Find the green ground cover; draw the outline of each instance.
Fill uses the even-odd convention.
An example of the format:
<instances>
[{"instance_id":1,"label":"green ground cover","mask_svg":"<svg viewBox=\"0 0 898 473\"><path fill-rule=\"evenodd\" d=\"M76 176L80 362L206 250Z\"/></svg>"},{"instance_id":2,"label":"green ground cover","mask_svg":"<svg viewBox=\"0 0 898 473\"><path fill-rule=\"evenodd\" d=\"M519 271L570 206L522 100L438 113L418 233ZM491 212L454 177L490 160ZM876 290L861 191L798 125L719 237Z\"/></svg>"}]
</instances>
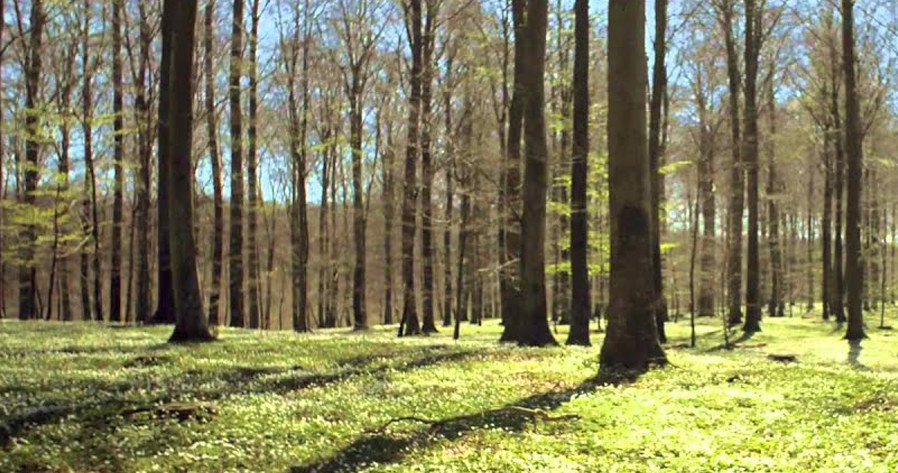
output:
<instances>
[{"instance_id":1,"label":"green ground cover","mask_svg":"<svg viewBox=\"0 0 898 473\"><path fill-rule=\"evenodd\" d=\"M339 471L392 472L898 472L898 333L869 327L870 340L851 348L834 326L811 318L765 319L763 332L732 350L722 349L723 336L715 320L700 320L698 349L688 348L688 323L671 324L668 354L673 366L631 380L595 382L601 335L593 335L594 348L526 349L496 345L500 326L463 327L463 340L454 343L448 333L426 338L396 340L392 328L379 328L363 335L331 330L309 335L222 330L220 342L199 346L165 345L168 328L117 328L78 324L0 322L0 472L320 472ZM795 355L796 362L773 361L769 355Z\"/></svg>"}]
</instances>

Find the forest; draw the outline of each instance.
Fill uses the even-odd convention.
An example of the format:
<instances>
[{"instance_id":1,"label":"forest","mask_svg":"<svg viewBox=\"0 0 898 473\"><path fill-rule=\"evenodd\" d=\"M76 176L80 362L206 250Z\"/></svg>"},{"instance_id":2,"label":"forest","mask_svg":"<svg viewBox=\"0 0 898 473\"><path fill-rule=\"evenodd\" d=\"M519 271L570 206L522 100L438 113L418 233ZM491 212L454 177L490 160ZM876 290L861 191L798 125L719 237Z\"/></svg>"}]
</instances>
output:
<instances>
[{"instance_id":1,"label":"forest","mask_svg":"<svg viewBox=\"0 0 898 473\"><path fill-rule=\"evenodd\" d=\"M99 0L0 0L0 471L19 472L437 472L680 472L898 472L898 336L898 87L898 0Z\"/></svg>"}]
</instances>

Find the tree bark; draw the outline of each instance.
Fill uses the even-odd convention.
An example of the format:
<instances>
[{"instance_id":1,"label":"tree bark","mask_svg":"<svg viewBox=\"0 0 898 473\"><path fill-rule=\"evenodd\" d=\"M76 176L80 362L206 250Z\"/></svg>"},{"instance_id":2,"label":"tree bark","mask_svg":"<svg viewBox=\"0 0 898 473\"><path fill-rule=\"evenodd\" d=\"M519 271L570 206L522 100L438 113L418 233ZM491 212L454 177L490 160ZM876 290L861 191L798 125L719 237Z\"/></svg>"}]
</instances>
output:
<instances>
[{"instance_id":1,"label":"tree bark","mask_svg":"<svg viewBox=\"0 0 898 473\"><path fill-rule=\"evenodd\" d=\"M169 121L171 125L170 142L169 188L170 242L174 293L175 297L176 323L170 342L208 341L214 338L209 330L206 315L203 310L197 272L196 253L193 229L193 167L191 161L193 118L193 61L197 0L166 0L163 8L176 10L173 16L175 23L172 28L171 58L163 58L164 63L167 59L170 64L171 103Z\"/></svg>"},{"instance_id":2,"label":"tree bark","mask_svg":"<svg viewBox=\"0 0 898 473\"><path fill-rule=\"evenodd\" d=\"M259 298L259 263L258 236L258 214L260 203L258 187L258 146L257 142L258 114L258 75L257 56L259 23L260 19L259 6L260 0L252 0L251 13L251 30L249 40L249 90L247 172L247 191L248 251L247 267L248 265L249 328L258 329L261 325L261 316Z\"/></svg>"},{"instance_id":3,"label":"tree bark","mask_svg":"<svg viewBox=\"0 0 898 473\"><path fill-rule=\"evenodd\" d=\"M150 317L150 290L149 257L150 247L149 243L150 221L150 165L152 149L151 118L148 80L152 48L152 31L147 17L146 6L139 2L140 22L140 55L137 82L137 96L135 100L135 120L138 125L138 150L139 158L138 177L135 185L136 199L136 221L131 224L138 226L136 247L137 271L135 317L137 323L145 323Z\"/></svg>"},{"instance_id":4,"label":"tree bark","mask_svg":"<svg viewBox=\"0 0 898 473\"><path fill-rule=\"evenodd\" d=\"M204 18L204 63L205 85L205 107L207 131L208 136L213 188L213 202L214 210L212 238L212 275L209 292L208 320L211 325L220 325L219 303L220 299L223 264L224 207L223 202L222 166L218 141L218 126L215 105L215 73L213 69L215 0L211 0L205 5Z\"/></svg>"},{"instance_id":5,"label":"tree bark","mask_svg":"<svg viewBox=\"0 0 898 473\"><path fill-rule=\"evenodd\" d=\"M232 327L244 327L246 323L244 309L243 287L244 283L243 252L243 208L244 192L243 165L241 87L242 70L244 0L233 0L233 6L229 82L231 153L231 178L229 270L229 293L230 323Z\"/></svg>"},{"instance_id":6,"label":"tree bark","mask_svg":"<svg viewBox=\"0 0 898 473\"><path fill-rule=\"evenodd\" d=\"M417 313L414 274L414 246L416 231L417 175L417 162L419 151L419 126L421 107L423 52L422 21L422 9L421 0L411 0L407 9L409 27L409 39L412 55L412 64L410 74L410 87L408 113L406 154L404 180L404 190L402 210L402 273L404 289L403 296L403 312L399 335L415 335L421 332Z\"/></svg>"},{"instance_id":7,"label":"tree bark","mask_svg":"<svg viewBox=\"0 0 898 473\"><path fill-rule=\"evenodd\" d=\"M423 66L422 74L421 123L422 191L421 199L422 211L422 247L423 275L422 300L423 304L422 325L422 332L426 334L436 333L434 306L435 302L434 261L434 226L432 194L434 172L431 141L432 137L432 92L435 68L434 58L436 18L440 2L433 0L426 0L426 19L424 23L422 60Z\"/></svg>"},{"instance_id":8,"label":"tree bark","mask_svg":"<svg viewBox=\"0 0 898 473\"><path fill-rule=\"evenodd\" d=\"M546 134L544 86L548 5L546 0L529 0L527 12L526 50L525 59L529 65L525 83L527 91L524 126L525 140L525 167L523 189L523 209L521 227L521 253L520 266L522 296L521 301L521 322L519 343L526 346L544 346L557 344L548 327L545 275L546 201L548 152Z\"/></svg>"},{"instance_id":9,"label":"tree bark","mask_svg":"<svg viewBox=\"0 0 898 473\"><path fill-rule=\"evenodd\" d=\"M732 162L730 176L730 196L728 209L726 262L727 306L729 323L733 325L742 323L742 242L745 180L742 150L741 123L739 97L741 90L741 76L734 33L735 6L733 0L723 0L720 19L725 38L727 62L727 71L729 86L729 110L731 129L731 140Z\"/></svg>"},{"instance_id":10,"label":"tree bark","mask_svg":"<svg viewBox=\"0 0 898 473\"><path fill-rule=\"evenodd\" d=\"M115 323L122 323L121 298L122 230L123 223L124 193L124 132L122 66L122 30L123 0L112 0L112 73L113 101L113 135L114 176L112 224L111 232L110 257L109 304L109 321Z\"/></svg>"},{"instance_id":11,"label":"tree bark","mask_svg":"<svg viewBox=\"0 0 898 473\"><path fill-rule=\"evenodd\" d=\"M661 142L661 127L663 98L667 87L667 68L666 64L667 44L668 0L655 0L655 34L653 75L650 105L649 134L649 157L651 180L652 208L652 239L654 286L656 300L655 314L659 338L663 344L667 341L664 325L668 318L667 305L664 294L661 242L661 204L664 197L661 192L663 176L659 170L664 151Z\"/></svg>"},{"instance_id":12,"label":"tree bark","mask_svg":"<svg viewBox=\"0 0 898 473\"><path fill-rule=\"evenodd\" d=\"M157 203L158 215L157 222L158 282L157 309L152 319L153 323L175 323L176 319L169 234L171 221L169 213L170 200L169 169L171 158L170 135L172 126L170 122L171 94L171 61L163 60L160 65L159 100L157 141L158 164L157 169ZM167 58L171 57L172 39L174 34L175 12L173 7L163 10L161 27L162 39L162 57Z\"/></svg>"},{"instance_id":13,"label":"tree bark","mask_svg":"<svg viewBox=\"0 0 898 473\"><path fill-rule=\"evenodd\" d=\"M746 315L743 330L746 334L760 332L761 308L760 281L759 209L759 138L757 92L758 69L761 41L760 30L762 13L754 0L745 0L745 49L744 53L745 73L744 95L745 101L744 117L745 127L743 160L747 177L748 231L746 286Z\"/></svg>"},{"instance_id":14,"label":"tree bark","mask_svg":"<svg viewBox=\"0 0 898 473\"><path fill-rule=\"evenodd\" d=\"M590 104L589 90L589 0L577 0L575 4L575 48L573 90L573 150L571 172L571 193L570 248L572 279L571 324L567 345L590 346L589 322L591 314L591 306L588 267L588 215L587 211L588 193L589 111Z\"/></svg>"},{"instance_id":15,"label":"tree bark","mask_svg":"<svg viewBox=\"0 0 898 473\"><path fill-rule=\"evenodd\" d=\"M666 356L659 342L655 317L651 214L651 180L647 146L646 93L648 76L645 54L645 0L609 0L608 73L609 118L608 123L611 242L611 281L609 319L606 337L599 357L602 370L644 370L655 364L666 364Z\"/></svg>"},{"instance_id":16,"label":"tree bark","mask_svg":"<svg viewBox=\"0 0 898 473\"><path fill-rule=\"evenodd\" d=\"M514 29L514 86L508 116L508 143L506 149L506 161L504 167L505 222L502 228L504 239L503 258L501 262L500 281L501 287L503 331L500 341L509 342L520 342L522 338L523 321L520 304L522 296L518 270L520 263L521 239L521 223L519 210L521 206L521 148L525 108L527 97L527 79L529 72L529 64L526 57L527 51L527 27L525 16L528 0L511 0L512 14Z\"/></svg>"},{"instance_id":17,"label":"tree bark","mask_svg":"<svg viewBox=\"0 0 898 473\"><path fill-rule=\"evenodd\" d=\"M43 34L46 18L42 0L33 0L31 12L27 67L25 74L26 96L26 113L25 124L27 132L25 157L27 162L27 167L24 172L24 182L22 200L27 207L34 207L37 203L35 194L40 174L38 170L40 149L39 135L40 131L40 116L37 106L40 101L40 83L43 65ZM19 285L19 319L24 320L36 319L40 316L37 305L36 269L34 260L36 255L37 229L35 224L29 222L24 225L21 233L23 242L20 252Z\"/></svg>"},{"instance_id":18,"label":"tree bark","mask_svg":"<svg viewBox=\"0 0 898 473\"><path fill-rule=\"evenodd\" d=\"M864 280L860 233L863 160L862 135L856 77L855 41L854 36L854 0L842 0L843 23L842 28L843 54L843 69L845 85L846 120L847 194L846 225L845 235L846 245L846 265L845 272L848 312L848 327L845 339L856 341L865 338L862 308Z\"/></svg>"}]
</instances>

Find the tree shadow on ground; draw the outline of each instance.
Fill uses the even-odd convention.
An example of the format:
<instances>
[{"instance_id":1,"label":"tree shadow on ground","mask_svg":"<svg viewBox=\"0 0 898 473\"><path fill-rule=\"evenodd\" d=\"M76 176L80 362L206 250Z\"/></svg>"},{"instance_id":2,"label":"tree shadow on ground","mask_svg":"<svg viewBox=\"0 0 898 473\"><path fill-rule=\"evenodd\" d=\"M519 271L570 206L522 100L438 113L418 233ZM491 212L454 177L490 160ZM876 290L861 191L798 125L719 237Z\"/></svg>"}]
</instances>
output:
<instances>
[{"instance_id":1,"label":"tree shadow on ground","mask_svg":"<svg viewBox=\"0 0 898 473\"><path fill-rule=\"evenodd\" d=\"M861 340L850 340L849 343L848 362L851 367L857 370L866 371L870 369L860 361L860 356L863 349Z\"/></svg>"},{"instance_id":2,"label":"tree shadow on ground","mask_svg":"<svg viewBox=\"0 0 898 473\"><path fill-rule=\"evenodd\" d=\"M328 457L313 461L304 465L291 467L290 473L355 472L374 464L396 464L416 449L424 448L440 441L454 441L480 429L501 429L508 432L520 432L540 419L548 419L548 412L556 410L575 397L591 393L604 386L613 386L636 381L640 373L605 372L596 378L587 380L574 388L540 393L515 401L499 408L437 420L408 418L428 425L401 437L391 435L386 432L386 427L373 431L367 431L353 442Z\"/></svg>"},{"instance_id":3,"label":"tree shadow on ground","mask_svg":"<svg viewBox=\"0 0 898 473\"><path fill-rule=\"evenodd\" d=\"M97 395L92 401L63 405L44 405L23 409L0 422L0 447L5 447L15 438L23 436L32 428L73 418L98 428L100 432L111 430L125 411L153 406L184 402L199 403L214 402L228 397L255 394L284 394L313 387L319 387L341 382L361 375L382 376L395 373L403 373L426 368L443 363L456 362L483 356L484 352L474 350L434 354L432 348L404 354L408 356L422 352L426 355L396 363L388 363L371 366L369 360L355 359L340 364L348 367L332 373L304 373L301 366L278 368L238 367L216 372L206 372L194 370L166 380L160 384L160 391L157 395L140 399L129 399L126 392L108 384L97 384Z\"/></svg>"},{"instance_id":4,"label":"tree shadow on ground","mask_svg":"<svg viewBox=\"0 0 898 473\"><path fill-rule=\"evenodd\" d=\"M725 350L732 350L740 347L739 345L749 341L757 334L753 332L743 332L738 338L731 340L727 343L725 342L705 350L706 353L710 353Z\"/></svg>"}]
</instances>

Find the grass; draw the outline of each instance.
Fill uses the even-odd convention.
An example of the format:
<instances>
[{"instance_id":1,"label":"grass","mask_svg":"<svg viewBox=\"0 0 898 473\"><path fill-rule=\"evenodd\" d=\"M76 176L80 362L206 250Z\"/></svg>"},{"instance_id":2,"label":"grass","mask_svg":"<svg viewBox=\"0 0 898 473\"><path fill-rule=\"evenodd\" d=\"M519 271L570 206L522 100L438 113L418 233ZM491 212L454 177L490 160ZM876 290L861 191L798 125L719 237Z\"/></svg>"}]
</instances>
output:
<instances>
[{"instance_id":1,"label":"grass","mask_svg":"<svg viewBox=\"0 0 898 473\"><path fill-rule=\"evenodd\" d=\"M852 348L836 327L811 318L765 319L764 331L733 350L722 350L722 333L714 320L699 321L699 348L688 349L688 323L670 324L668 354L673 366L618 385L594 383L601 335L594 335L594 348L525 349L496 345L500 326L463 327L463 340L453 343L447 330L434 337L396 340L392 328L377 328L364 336L336 330L309 335L222 330L220 342L199 346L166 346L167 328L111 328L86 324L0 322L0 472L310 472L349 471L382 472L892 472L898 468L898 334L869 326L870 339ZM796 364L769 360L771 355L796 355Z\"/></svg>"}]
</instances>

